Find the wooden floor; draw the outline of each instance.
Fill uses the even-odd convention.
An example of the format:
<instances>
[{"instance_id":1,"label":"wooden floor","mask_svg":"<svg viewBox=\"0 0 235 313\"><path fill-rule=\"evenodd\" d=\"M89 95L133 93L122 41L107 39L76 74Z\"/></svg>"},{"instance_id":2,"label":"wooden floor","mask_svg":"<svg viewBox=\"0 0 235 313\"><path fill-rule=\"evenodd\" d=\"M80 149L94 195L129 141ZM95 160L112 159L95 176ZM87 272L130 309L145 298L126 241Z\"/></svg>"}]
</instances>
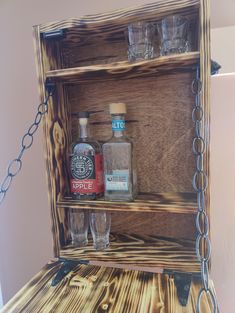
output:
<instances>
[{"instance_id":1,"label":"wooden floor","mask_svg":"<svg viewBox=\"0 0 235 313\"><path fill-rule=\"evenodd\" d=\"M179 304L173 278L167 275L109 268L104 268L88 265L80 265L55 287L51 287L51 280L56 273L59 267L59 262L50 263L23 288L16 295L3 309L0 313L46 313L50 312L59 313L143 313L196 313L195 305L198 292L200 286L195 283L192 285L188 304L185 308ZM202 307L202 313L213 313L209 304L205 298Z\"/></svg>"}]
</instances>

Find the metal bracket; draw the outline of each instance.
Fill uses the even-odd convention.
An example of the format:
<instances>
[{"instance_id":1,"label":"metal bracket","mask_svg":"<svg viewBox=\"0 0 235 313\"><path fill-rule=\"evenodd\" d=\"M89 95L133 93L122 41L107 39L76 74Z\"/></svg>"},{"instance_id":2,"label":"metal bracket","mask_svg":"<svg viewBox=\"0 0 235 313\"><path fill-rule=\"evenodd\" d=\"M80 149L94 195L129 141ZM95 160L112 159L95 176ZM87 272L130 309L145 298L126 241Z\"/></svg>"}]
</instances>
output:
<instances>
[{"instance_id":1,"label":"metal bracket","mask_svg":"<svg viewBox=\"0 0 235 313\"><path fill-rule=\"evenodd\" d=\"M221 69L221 65L217 62L211 59L211 75L213 75L218 74L220 69ZM194 71L196 71L198 68L200 73L200 62L199 62L193 66L192 69Z\"/></svg>"},{"instance_id":2,"label":"metal bracket","mask_svg":"<svg viewBox=\"0 0 235 313\"><path fill-rule=\"evenodd\" d=\"M177 291L177 295L180 303L182 306L186 306L188 302L188 299L190 291L192 280L192 274L184 273L175 273L174 276L174 280Z\"/></svg>"},{"instance_id":3,"label":"metal bracket","mask_svg":"<svg viewBox=\"0 0 235 313\"><path fill-rule=\"evenodd\" d=\"M194 277L197 281L200 277L200 272L198 275L197 273L195 274L189 273L177 272L170 270L164 270L164 274L170 275L173 276L175 285L176 286L178 299L181 305L185 307L187 305L190 292L191 284Z\"/></svg>"},{"instance_id":4,"label":"metal bracket","mask_svg":"<svg viewBox=\"0 0 235 313\"><path fill-rule=\"evenodd\" d=\"M47 82L46 80L45 84L45 88L48 94L52 94L53 95L55 91L56 86L55 83Z\"/></svg>"},{"instance_id":5,"label":"metal bracket","mask_svg":"<svg viewBox=\"0 0 235 313\"><path fill-rule=\"evenodd\" d=\"M73 269L79 265L83 264L87 264L90 262L86 261L80 260L79 261L63 259L59 259L59 260L62 264L60 268L53 279L52 278L51 286L53 286L53 287L59 284Z\"/></svg>"},{"instance_id":6,"label":"metal bracket","mask_svg":"<svg viewBox=\"0 0 235 313\"><path fill-rule=\"evenodd\" d=\"M221 66L218 62L211 60L211 75L213 75L218 74L218 73L221 68Z\"/></svg>"},{"instance_id":7,"label":"metal bracket","mask_svg":"<svg viewBox=\"0 0 235 313\"><path fill-rule=\"evenodd\" d=\"M42 38L47 40L48 39L60 39L64 38L65 34L65 30L63 29L59 29L61 30L57 30L45 32L42 33Z\"/></svg>"}]
</instances>

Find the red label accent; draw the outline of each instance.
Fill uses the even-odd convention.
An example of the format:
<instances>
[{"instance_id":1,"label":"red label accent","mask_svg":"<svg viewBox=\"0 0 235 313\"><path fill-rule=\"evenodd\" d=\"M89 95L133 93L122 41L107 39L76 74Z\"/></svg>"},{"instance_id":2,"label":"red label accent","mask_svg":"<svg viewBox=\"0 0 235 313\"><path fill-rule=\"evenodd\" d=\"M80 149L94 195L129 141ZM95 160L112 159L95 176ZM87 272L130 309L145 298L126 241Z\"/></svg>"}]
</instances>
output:
<instances>
[{"instance_id":1,"label":"red label accent","mask_svg":"<svg viewBox=\"0 0 235 313\"><path fill-rule=\"evenodd\" d=\"M71 191L74 193L80 193L85 194L92 193L96 193L97 188L96 184L96 180L91 179L87 179L81 180L71 179Z\"/></svg>"},{"instance_id":2,"label":"red label accent","mask_svg":"<svg viewBox=\"0 0 235 313\"><path fill-rule=\"evenodd\" d=\"M94 193L98 194L103 193L104 189L103 176L103 166L102 155L100 154L96 154L94 159L95 171L95 179L85 179L81 180L75 179L71 179L70 183L71 185L71 192L74 193L87 194Z\"/></svg>"},{"instance_id":3,"label":"red label accent","mask_svg":"<svg viewBox=\"0 0 235 313\"><path fill-rule=\"evenodd\" d=\"M97 186L97 194L102 193L104 192L104 188L103 171L103 159L101 154L96 154L95 157L95 174Z\"/></svg>"}]
</instances>

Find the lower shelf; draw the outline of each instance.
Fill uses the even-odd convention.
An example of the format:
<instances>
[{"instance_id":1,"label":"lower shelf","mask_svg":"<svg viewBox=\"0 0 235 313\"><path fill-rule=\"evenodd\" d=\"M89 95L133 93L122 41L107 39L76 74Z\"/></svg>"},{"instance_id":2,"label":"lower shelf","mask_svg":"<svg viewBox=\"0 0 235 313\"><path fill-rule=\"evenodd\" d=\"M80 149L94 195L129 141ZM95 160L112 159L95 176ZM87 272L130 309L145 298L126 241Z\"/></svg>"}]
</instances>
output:
<instances>
[{"instance_id":1,"label":"lower shelf","mask_svg":"<svg viewBox=\"0 0 235 313\"><path fill-rule=\"evenodd\" d=\"M89 238L89 243L86 247L78 248L71 246L63 247L60 251L60 257L70 259L77 259L91 261L105 262L115 264L125 264L127 269L133 266L137 266L144 270L144 268L153 268L153 271L157 269L162 270L171 270L196 273L200 271L200 266L195 253L195 241L184 239L180 239L180 240L162 237L152 236L147 236L120 234L110 234L110 247L103 251L96 251L93 247L91 238Z\"/></svg>"}]
</instances>

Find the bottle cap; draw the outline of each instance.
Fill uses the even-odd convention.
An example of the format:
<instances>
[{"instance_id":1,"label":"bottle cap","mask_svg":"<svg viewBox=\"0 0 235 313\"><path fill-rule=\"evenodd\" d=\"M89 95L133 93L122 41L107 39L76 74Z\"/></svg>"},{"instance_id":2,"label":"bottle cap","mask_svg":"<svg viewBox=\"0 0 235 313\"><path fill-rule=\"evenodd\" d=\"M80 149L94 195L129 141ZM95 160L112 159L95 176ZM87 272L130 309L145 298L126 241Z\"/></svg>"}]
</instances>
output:
<instances>
[{"instance_id":1,"label":"bottle cap","mask_svg":"<svg viewBox=\"0 0 235 313\"><path fill-rule=\"evenodd\" d=\"M83 112L79 112L78 115L79 118L89 118L90 113L87 111L81 111Z\"/></svg>"},{"instance_id":2,"label":"bottle cap","mask_svg":"<svg viewBox=\"0 0 235 313\"><path fill-rule=\"evenodd\" d=\"M127 104L123 103L119 102L121 103L111 103L109 106L110 114L126 114L126 105Z\"/></svg>"}]
</instances>

